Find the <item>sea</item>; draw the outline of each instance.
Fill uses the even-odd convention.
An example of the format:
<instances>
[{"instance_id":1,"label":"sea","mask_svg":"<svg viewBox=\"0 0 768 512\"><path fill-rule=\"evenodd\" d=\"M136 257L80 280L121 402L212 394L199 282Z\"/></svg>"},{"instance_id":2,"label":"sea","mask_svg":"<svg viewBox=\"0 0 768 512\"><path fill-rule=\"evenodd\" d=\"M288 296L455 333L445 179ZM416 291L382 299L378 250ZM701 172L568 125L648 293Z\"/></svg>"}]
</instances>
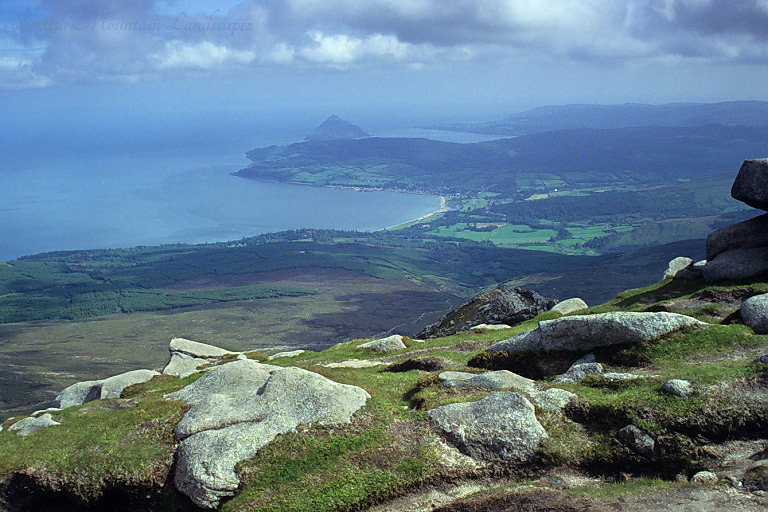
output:
<instances>
[{"instance_id":1,"label":"sea","mask_svg":"<svg viewBox=\"0 0 768 512\"><path fill-rule=\"evenodd\" d=\"M230 174L250 164L243 154L251 148L301 141L302 132L285 129L275 132L261 125L250 138L243 135L244 127L237 127L237 136L218 133L208 141L201 132L195 139L181 133L178 138L164 136L162 143L143 143L140 137L132 144L129 136L121 143L75 139L69 144L29 140L15 147L5 148L0 167L0 261L9 261L24 255L53 251L126 247L175 243L201 243L234 240L269 232L305 228L318 228L371 231L406 222L439 209L440 197L385 191L361 191L264 182L236 177ZM420 137L459 142L475 142L489 137L405 127L385 130L382 136Z\"/></svg>"}]
</instances>

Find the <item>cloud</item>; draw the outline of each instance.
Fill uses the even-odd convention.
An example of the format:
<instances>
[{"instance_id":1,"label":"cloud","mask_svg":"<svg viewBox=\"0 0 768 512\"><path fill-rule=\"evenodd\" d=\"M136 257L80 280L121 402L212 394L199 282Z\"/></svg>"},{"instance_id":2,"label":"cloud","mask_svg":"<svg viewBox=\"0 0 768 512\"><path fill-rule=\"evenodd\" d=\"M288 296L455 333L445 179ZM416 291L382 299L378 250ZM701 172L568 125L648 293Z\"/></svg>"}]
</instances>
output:
<instances>
[{"instance_id":1,"label":"cloud","mask_svg":"<svg viewBox=\"0 0 768 512\"><path fill-rule=\"evenodd\" d=\"M0 68L0 86L25 83L41 86L58 82L121 79L136 80L178 70L240 69L249 66L313 66L347 70L378 65L397 65L414 70L469 61L498 66L515 59L586 62L612 66L640 62L707 62L719 64L768 64L768 0L743 0L735 3L718 0L514 0L240 0L232 0L224 11L197 0L41 0L35 5L24 2L9 4L19 22L3 36L12 37L19 49L43 48L37 58L14 61L0 49L4 64Z\"/></svg>"},{"instance_id":2,"label":"cloud","mask_svg":"<svg viewBox=\"0 0 768 512\"><path fill-rule=\"evenodd\" d=\"M255 59L255 53L251 51L245 51L235 50L222 46L215 45L207 41L191 44L176 40L165 42L164 50L151 56L156 61L156 68L161 69L175 69L182 68L209 69L222 66L229 63L247 64Z\"/></svg>"},{"instance_id":3,"label":"cloud","mask_svg":"<svg viewBox=\"0 0 768 512\"><path fill-rule=\"evenodd\" d=\"M307 34L314 44L305 47L299 52L302 57L309 61L317 63L348 64L367 57L390 58L396 60L405 60L413 53L413 46L399 41L395 36L378 34L371 35L364 39L360 39L343 34L326 35L319 31L312 31Z\"/></svg>"}]
</instances>

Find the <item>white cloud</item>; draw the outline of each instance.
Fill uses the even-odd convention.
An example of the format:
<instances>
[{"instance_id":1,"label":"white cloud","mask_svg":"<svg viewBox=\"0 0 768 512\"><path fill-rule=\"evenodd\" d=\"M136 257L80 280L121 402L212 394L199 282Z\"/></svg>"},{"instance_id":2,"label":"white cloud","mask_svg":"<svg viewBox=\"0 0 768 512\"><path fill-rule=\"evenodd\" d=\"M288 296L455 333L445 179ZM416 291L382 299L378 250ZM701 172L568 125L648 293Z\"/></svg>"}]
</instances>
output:
<instances>
[{"instance_id":1,"label":"white cloud","mask_svg":"<svg viewBox=\"0 0 768 512\"><path fill-rule=\"evenodd\" d=\"M189 43L177 40L172 40L165 43L163 50L152 55L155 65L159 69L191 68L204 69L209 69L231 63L242 64L247 64L253 61L256 56L255 52L244 50L235 50L222 45L216 45L208 41L204 41L197 43Z\"/></svg>"}]
</instances>

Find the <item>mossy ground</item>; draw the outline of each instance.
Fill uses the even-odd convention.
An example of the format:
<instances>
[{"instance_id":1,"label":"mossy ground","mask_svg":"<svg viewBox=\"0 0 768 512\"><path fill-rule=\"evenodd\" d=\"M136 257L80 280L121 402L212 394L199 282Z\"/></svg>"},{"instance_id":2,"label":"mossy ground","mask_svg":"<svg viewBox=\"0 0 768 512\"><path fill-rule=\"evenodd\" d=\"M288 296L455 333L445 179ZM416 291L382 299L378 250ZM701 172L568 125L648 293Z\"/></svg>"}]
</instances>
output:
<instances>
[{"instance_id":1,"label":"mossy ground","mask_svg":"<svg viewBox=\"0 0 768 512\"><path fill-rule=\"evenodd\" d=\"M681 472L688 473L718 463L707 445L735 437L768 438L768 378L764 367L754 362L754 356L768 349L768 337L756 335L743 325L715 325L706 330L688 330L658 340L598 354L609 370L642 374L645 378L615 384L595 375L578 384L556 385L578 394L579 400L566 409L566 415L536 409L538 417L549 434L530 465L537 471L569 466L604 476L627 472L650 478L599 492L629 492L637 486L657 486ZM503 331L469 331L423 342L409 340L405 350L384 354L357 348L364 340L343 343L321 352L306 352L297 357L276 359L269 364L300 366L336 381L365 388L373 397L348 426L306 428L277 438L252 459L237 466L242 484L236 496L221 507L228 511L358 510L430 483L468 475L445 465L434 445L437 438L424 411L443 404L476 400L488 394L478 390L450 390L440 385L434 371L383 372L388 364L414 357L437 356L452 370L481 371L468 366L492 343L531 328L552 315L540 317ZM126 389L122 399L94 402L53 414L63 425L39 430L24 439L7 432L0 433L0 479L24 472L41 477L86 499L99 495L111 480L137 485L149 482L158 491L168 479L175 447L171 432L183 413L182 403L164 400L163 395L193 381L196 376L181 380L166 376ZM734 287L709 287L700 282L666 281L647 288L627 291L612 301L589 311L641 310L659 303L705 293L726 293ZM645 460L615 439L617 430L632 422L657 439L660 460ZM697 391L689 400L670 396L660 390L664 381L671 378L690 379ZM351 359L378 360L387 364L361 368L332 368L326 364ZM739 286L752 294L768 289L765 282ZM547 374L542 374L541 387L553 386ZM502 365L510 361L488 359L487 363ZM706 315L707 311L691 310L692 317ZM564 359L569 365L578 354L569 354ZM263 361L263 354L253 353L248 356Z\"/></svg>"}]
</instances>

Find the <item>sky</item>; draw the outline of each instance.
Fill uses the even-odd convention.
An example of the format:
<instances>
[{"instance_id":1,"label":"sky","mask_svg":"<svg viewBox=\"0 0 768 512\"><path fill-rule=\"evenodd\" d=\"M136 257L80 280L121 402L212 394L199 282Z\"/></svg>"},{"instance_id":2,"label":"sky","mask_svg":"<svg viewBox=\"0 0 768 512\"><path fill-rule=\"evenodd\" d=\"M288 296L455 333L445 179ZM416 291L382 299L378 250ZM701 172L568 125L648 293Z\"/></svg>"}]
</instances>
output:
<instances>
[{"instance_id":1,"label":"sky","mask_svg":"<svg viewBox=\"0 0 768 512\"><path fill-rule=\"evenodd\" d=\"M768 100L768 0L224 0L1 0L0 5L0 95L3 113L0 129L18 135L21 142L39 130L54 132L73 126L95 136L112 126L140 128L173 118L176 125L282 118L282 122L314 126L333 113L364 126L429 122L491 120L545 104L755 100Z\"/></svg>"}]
</instances>

